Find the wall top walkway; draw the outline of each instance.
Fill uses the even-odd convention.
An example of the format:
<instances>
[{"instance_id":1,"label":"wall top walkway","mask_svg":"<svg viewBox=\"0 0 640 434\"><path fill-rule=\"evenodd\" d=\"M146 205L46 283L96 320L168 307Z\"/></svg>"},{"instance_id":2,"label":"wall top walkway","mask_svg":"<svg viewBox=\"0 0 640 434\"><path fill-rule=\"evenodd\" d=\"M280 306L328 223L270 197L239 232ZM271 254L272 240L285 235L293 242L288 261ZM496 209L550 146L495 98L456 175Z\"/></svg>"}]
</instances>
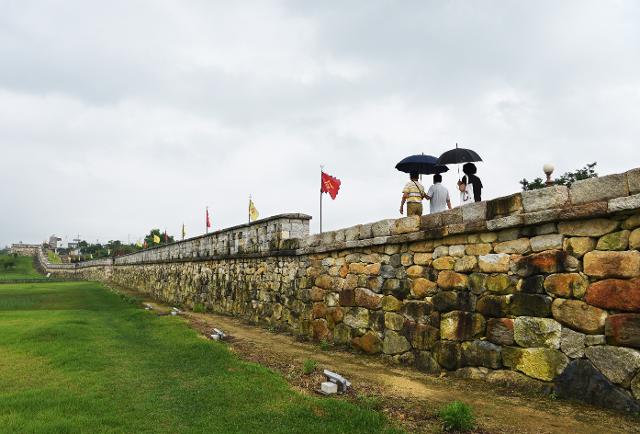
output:
<instances>
[{"instance_id":1,"label":"wall top walkway","mask_svg":"<svg viewBox=\"0 0 640 434\"><path fill-rule=\"evenodd\" d=\"M76 265L64 264L58 267L80 267L208 259L220 257L244 257L288 255L300 255L379 245L445 239L455 240L455 236L470 233L495 232L526 226L534 226L561 221L591 218L640 209L640 167L623 173L577 181L569 187L553 186L537 190L527 191L487 201L474 203L443 212L423 216L384 220L320 234L309 235L309 216L304 214L283 214L165 245L161 245L117 258L88 261ZM52 269L58 264L51 264Z\"/></svg>"}]
</instances>

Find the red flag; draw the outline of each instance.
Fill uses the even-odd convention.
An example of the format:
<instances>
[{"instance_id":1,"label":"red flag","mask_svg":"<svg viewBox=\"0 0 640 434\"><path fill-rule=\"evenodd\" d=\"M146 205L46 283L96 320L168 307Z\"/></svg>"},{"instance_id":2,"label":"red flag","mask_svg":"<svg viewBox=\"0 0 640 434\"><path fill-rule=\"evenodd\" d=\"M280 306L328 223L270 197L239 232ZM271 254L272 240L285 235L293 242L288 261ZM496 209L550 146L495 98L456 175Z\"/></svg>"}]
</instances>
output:
<instances>
[{"instance_id":1,"label":"red flag","mask_svg":"<svg viewBox=\"0 0 640 434\"><path fill-rule=\"evenodd\" d=\"M321 174L321 193L329 193L332 199L335 199L339 191L342 182L338 179L323 172Z\"/></svg>"},{"instance_id":2,"label":"red flag","mask_svg":"<svg viewBox=\"0 0 640 434\"><path fill-rule=\"evenodd\" d=\"M211 223L209 215L208 208L206 210L206 228L210 228L211 227Z\"/></svg>"},{"instance_id":3,"label":"red flag","mask_svg":"<svg viewBox=\"0 0 640 434\"><path fill-rule=\"evenodd\" d=\"M164 232L164 240L166 244L168 241L168 236L166 230Z\"/></svg>"}]
</instances>

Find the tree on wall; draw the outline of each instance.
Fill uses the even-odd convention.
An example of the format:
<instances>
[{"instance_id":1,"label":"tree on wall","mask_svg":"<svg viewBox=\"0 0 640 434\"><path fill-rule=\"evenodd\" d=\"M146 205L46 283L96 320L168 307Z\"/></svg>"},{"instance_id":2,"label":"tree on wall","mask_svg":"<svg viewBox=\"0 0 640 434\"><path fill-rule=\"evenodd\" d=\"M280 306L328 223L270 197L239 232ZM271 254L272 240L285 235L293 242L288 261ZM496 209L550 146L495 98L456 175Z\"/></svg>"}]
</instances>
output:
<instances>
[{"instance_id":1,"label":"tree on wall","mask_svg":"<svg viewBox=\"0 0 640 434\"><path fill-rule=\"evenodd\" d=\"M147 246L150 247L157 244L171 243L175 241L173 236L167 234L167 239L165 242L165 234L158 229L154 227L149 233L149 234L144 237L144 241L145 241ZM154 243L154 236L156 236L160 239L160 243Z\"/></svg>"},{"instance_id":2,"label":"tree on wall","mask_svg":"<svg viewBox=\"0 0 640 434\"><path fill-rule=\"evenodd\" d=\"M568 187L574 182L580 180L596 177L598 176L594 169L598 162L592 162L594 163L586 164L583 168L570 172L566 172L562 175L553 181L554 185L564 185ZM543 188L547 186L544 180L538 177L529 182L526 178L520 181L523 191L533 190Z\"/></svg>"}]
</instances>

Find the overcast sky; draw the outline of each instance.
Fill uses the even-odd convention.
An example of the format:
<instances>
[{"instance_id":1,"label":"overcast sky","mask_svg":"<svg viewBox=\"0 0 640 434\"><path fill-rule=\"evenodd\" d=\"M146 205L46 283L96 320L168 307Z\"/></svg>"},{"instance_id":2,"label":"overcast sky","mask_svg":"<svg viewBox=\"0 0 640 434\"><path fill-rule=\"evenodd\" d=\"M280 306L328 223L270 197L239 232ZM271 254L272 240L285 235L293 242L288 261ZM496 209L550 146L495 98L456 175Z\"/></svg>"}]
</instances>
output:
<instances>
[{"instance_id":1,"label":"overcast sky","mask_svg":"<svg viewBox=\"0 0 640 434\"><path fill-rule=\"evenodd\" d=\"M204 206L211 209L214 230L246 222L248 196L252 194L262 217L291 211L312 214L312 232L318 231L319 165L342 180L342 189L335 202L325 195L325 229L332 229L399 216L400 193L407 177L393 168L405 156L421 152L436 155L458 144L476 150L485 160L478 165L486 199L519 191L519 179L542 176L541 165L551 161L559 174L597 160L599 174L621 172L640 165L640 1L308 1L62 0L58 1L0 0L0 247L15 241L38 242L54 233L65 238L77 234L87 240L137 239L154 226L178 235L183 221L190 237L204 232ZM445 184L454 192L456 176L455 168L445 175Z\"/></svg>"}]
</instances>

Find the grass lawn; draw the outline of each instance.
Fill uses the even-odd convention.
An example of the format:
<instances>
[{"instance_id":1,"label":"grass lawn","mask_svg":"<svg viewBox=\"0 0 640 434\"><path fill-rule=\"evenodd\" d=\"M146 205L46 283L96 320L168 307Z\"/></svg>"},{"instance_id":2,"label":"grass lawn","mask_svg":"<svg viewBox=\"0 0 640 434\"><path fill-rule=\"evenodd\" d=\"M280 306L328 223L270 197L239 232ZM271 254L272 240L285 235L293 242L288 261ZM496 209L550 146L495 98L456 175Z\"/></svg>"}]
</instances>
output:
<instances>
[{"instance_id":1,"label":"grass lawn","mask_svg":"<svg viewBox=\"0 0 640 434\"><path fill-rule=\"evenodd\" d=\"M47 257L50 263L57 264L63 263L62 262L62 260L58 254L52 251L47 251Z\"/></svg>"},{"instance_id":2,"label":"grass lawn","mask_svg":"<svg viewBox=\"0 0 640 434\"><path fill-rule=\"evenodd\" d=\"M335 399L306 396L292 390L283 378L266 368L239 360L225 348L225 344L202 339L180 317L162 316L139 308L103 288L100 284L87 282L67 282L63 283L0 284L0 432L65 433L69 432L152 433L347 433L396 432L388 427L381 414Z\"/></svg>"},{"instance_id":3,"label":"grass lawn","mask_svg":"<svg viewBox=\"0 0 640 434\"><path fill-rule=\"evenodd\" d=\"M33 258L31 257L18 256L16 259L16 265L10 269L6 270L0 266L0 280L27 279L43 279L46 277L36 271L33 265Z\"/></svg>"}]
</instances>

